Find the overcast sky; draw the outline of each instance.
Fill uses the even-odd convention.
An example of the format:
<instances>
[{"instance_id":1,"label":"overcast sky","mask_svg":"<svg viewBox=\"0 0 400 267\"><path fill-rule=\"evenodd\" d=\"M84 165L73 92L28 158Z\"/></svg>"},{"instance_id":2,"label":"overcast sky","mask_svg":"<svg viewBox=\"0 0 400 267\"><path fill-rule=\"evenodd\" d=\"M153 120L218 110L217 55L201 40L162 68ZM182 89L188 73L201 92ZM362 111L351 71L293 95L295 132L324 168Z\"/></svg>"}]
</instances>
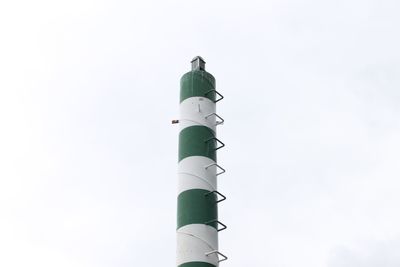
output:
<instances>
[{"instance_id":1,"label":"overcast sky","mask_svg":"<svg viewBox=\"0 0 400 267\"><path fill-rule=\"evenodd\" d=\"M122 1L118 0L20 1L2 0L0 4L0 267L133 267L175 266L178 126L171 125L171 120L178 118L180 76L190 69L190 59L199 54L207 61L206 68L217 78L217 88L226 98L217 106L226 123L218 129L218 137L226 143L226 148L219 153L219 162L228 172L219 179L219 190L229 198L220 205L220 219L229 229L220 233L220 250L230 258L220 266L304 267L400 267L400 89L400 3L396 0L348 0L190 1Z\"/></svg>"}]
</instances>

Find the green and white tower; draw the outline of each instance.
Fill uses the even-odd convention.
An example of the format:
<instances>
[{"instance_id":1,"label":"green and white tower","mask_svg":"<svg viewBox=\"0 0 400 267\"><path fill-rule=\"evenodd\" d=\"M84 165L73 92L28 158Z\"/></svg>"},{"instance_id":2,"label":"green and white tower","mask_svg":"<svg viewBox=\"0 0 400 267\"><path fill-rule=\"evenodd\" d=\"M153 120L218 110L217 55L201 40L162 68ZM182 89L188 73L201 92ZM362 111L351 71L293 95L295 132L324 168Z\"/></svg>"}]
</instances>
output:
<instances>
[{"instance_id":1,"label":"green and white tower","mask_svg":"<svg viewBox=\"0 0 400 267\"><path fill-rule=\"evenodd\" d=\"M205 71L205 61L199 56L192 60L192 70L182 76L180 83L180 119L172 123L179 123L180 127L179 141L178 194L177 221L177 267L218 267L220 262L227 259L218 249L218 232L227 228L218 219L218 204L226 198L217 190L217 177L226 171L217 163L217 150L225 146L216 136L216 128L223 123L223 119L216 113L216 103L223 99L222 95L215 90L215 78L209 73Z\"/></svg>"}]
</instances>

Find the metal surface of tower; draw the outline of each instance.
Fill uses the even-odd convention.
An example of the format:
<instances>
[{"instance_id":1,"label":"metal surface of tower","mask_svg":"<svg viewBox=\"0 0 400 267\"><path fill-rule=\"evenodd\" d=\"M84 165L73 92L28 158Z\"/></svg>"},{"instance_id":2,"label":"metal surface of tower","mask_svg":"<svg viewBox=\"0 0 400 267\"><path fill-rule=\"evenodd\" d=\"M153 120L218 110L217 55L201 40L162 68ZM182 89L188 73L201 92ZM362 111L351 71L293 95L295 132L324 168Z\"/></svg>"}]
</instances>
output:
<instances>
[{"instance_id":1,"label":"metal surface of tower","mask_svg":"<svg viewBox=\"0 0 400 267\"><path fill-rule=\"evenodd\" d=\"M192 70L182 76L180 84L180 116L179 121L172 121L175 123L179 122L180 128L179 140L178 189L177 230L177 267L210 267L219 266L219 262L228 259L218 249L218 232L227 227L218 220L218 203L226 199L217 189L217 177L226 171L217 164L217 150L225 146L216 136L216 127L223 123L223 119L216 114L216 103L224 98L215 89L215 78L209 73L205 71L205 61L200 57L195 57L192 61Z\"/></svg>"}]
</instances>

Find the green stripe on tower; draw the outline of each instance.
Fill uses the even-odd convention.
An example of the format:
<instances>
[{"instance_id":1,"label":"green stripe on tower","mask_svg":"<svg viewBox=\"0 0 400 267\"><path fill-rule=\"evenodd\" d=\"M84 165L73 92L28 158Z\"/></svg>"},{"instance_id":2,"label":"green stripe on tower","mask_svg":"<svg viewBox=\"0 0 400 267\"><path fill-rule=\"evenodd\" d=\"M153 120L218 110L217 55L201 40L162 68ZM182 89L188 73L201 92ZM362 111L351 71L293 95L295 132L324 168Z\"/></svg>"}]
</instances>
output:
<instances>
[{"instance_id":1,"label":"green stripe on tower","mask_svg":"<svg viewBox=\"0 0 400 267\"><path fill-rule=\"evenodd\" d=\"M215 92L209 92L215 89L215 78L209 73L205 71L196 70L187 73L181 78L181 82L180 101L181 102L188 98L197 96L209 98L210 100L215 101Z\"/></svg>"},{"instance_id":2,"label":"green stripe on tower","mask_svg":"<svg viewBox=\"0 0 400 267\"><path fill-rule=\"evenodd\" d=\"M217 198L214 193L208 194L211 191L200 189L193 189L182 192L178 197L178 206L177 229L183 226L190 224L206 224L211 226L217 229L217 224L215 221L217 218Z\"/></svg>"},{"instance_id":3,"label":"green stripe on tower","mask_svg":"<svg viewBox=\"0 0 400 267\"><path fill-rule=\"evenodd\" d=\"M191 126L184 129L180 132L179 139L179 161L187 157L192 156L204 156L216 161L216 146L214 138L215 138L214 134L210 128L203 126Z\"/></svg>"},{"instance_id":4,"label":"green stripe on tower","mask_svg":"<svg viewBox=\"0 0 400 267\"><path fill-rule=\"evenodd\" d=\"M179 267L215 267L215 265L209 263L203 262L187 262L189 263L185 263L178 266Z\"/></svg>"}]
</instances>

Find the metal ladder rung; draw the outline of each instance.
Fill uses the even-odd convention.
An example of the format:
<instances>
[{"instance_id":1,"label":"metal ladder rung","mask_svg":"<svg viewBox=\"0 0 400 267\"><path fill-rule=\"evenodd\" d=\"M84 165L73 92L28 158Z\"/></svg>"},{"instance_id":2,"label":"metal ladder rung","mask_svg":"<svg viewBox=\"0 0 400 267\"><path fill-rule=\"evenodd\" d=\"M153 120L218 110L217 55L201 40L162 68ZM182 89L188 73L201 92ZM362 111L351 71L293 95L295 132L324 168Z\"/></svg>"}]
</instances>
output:
<instances>
[{"instance_id":1,"label":"metal ladder rung","mask_svg":"<svg viewBox=\"0 0 400 267\"><path fill-rule=\"evenodd\" d=\"M223 227L221 229L217 229L218 232L227 229L227 226L218 220L216 219L209 221L204 224L210 225L211 223L215 223L215 222Z\"/></svg>"},{"instance_id":2,"label":"metal ladder rung","mask_svg":"<svg viewBox=\"0 0 400 267\"><path fill-rule=\"evenodd\" d=\"M214 92L215 92L215 94L219 96L219 99L217 99L214 101L212 102L216 103L223 99L225 97L217 91L218 90L213 89L208 91L204 94L206 97L209 93Z\"/></svg>"},{"instance_id":3,"label":"metal ladder rung","mask_svg":"<svg viewBox=\"0 0 400 267\"><path fill-rule=\"evenodd\" d=\"M204 194L206 195L204 196L207 196L214 193L221 197L221 199L216 201L216 203L222 202L222 201L226 200L226 197L222 194L216 190L212 191Z\"/></svg>"},{"instance_id":4,"label":"metal ladder rung","mask_svg":"<svg viewBox=\"0 0 400 267\"><path fill-rule=\"evenodd\" d=\"M204 254L207 256L208 256L212 254L217 254L218 256L217 255L218 259L218 262L220 262L224 261L228 259L229 258L217 250L213 250L215 251L211 251ZM220 260L219 257L219 256L221 256L224 258Z\"/></svg>"},{"instance_id":5,"label":"metal ladder rung","mask_svg":"<svg viewBox=\"0 0 400 267\"><path fill-rule=\"evenodd\" d=\"M216 113L212 113L210 114L206 116L205 115L205 119L208 119L209 117L214 115L214 116L220 120L221 121L216 121L215 125L214 126L220 125L224 123L224 119L221 117Z\"/></svg>"},{"instance_id":6,"label":"metal ladder rung","mask_svg":"<svg viewBox=\"0 0 400 267\"><path fill-rule=\"evenodd\" d=\"M218 146L214 149L217 150L225 146L225 144L217 138L216 137L212 137L212 138L205 140L205 142L210 142L208 141L214 140L218 143L220 144L219 148Z\"/></svg>"},{"instance_id":7,"label":"metal ladder rung","mask_svg":"<svg viewBox=\"0 0 400 267\"><path fill-rule=\"evenodd\" d=\"M216 176L220 175L226 172L226 170L216 163L211 163L213 164L210 164L206 166L205 167L206 171L209 167L215 166L221 170L220 172L216 174Z\"/></svg>"}]
</instances>

